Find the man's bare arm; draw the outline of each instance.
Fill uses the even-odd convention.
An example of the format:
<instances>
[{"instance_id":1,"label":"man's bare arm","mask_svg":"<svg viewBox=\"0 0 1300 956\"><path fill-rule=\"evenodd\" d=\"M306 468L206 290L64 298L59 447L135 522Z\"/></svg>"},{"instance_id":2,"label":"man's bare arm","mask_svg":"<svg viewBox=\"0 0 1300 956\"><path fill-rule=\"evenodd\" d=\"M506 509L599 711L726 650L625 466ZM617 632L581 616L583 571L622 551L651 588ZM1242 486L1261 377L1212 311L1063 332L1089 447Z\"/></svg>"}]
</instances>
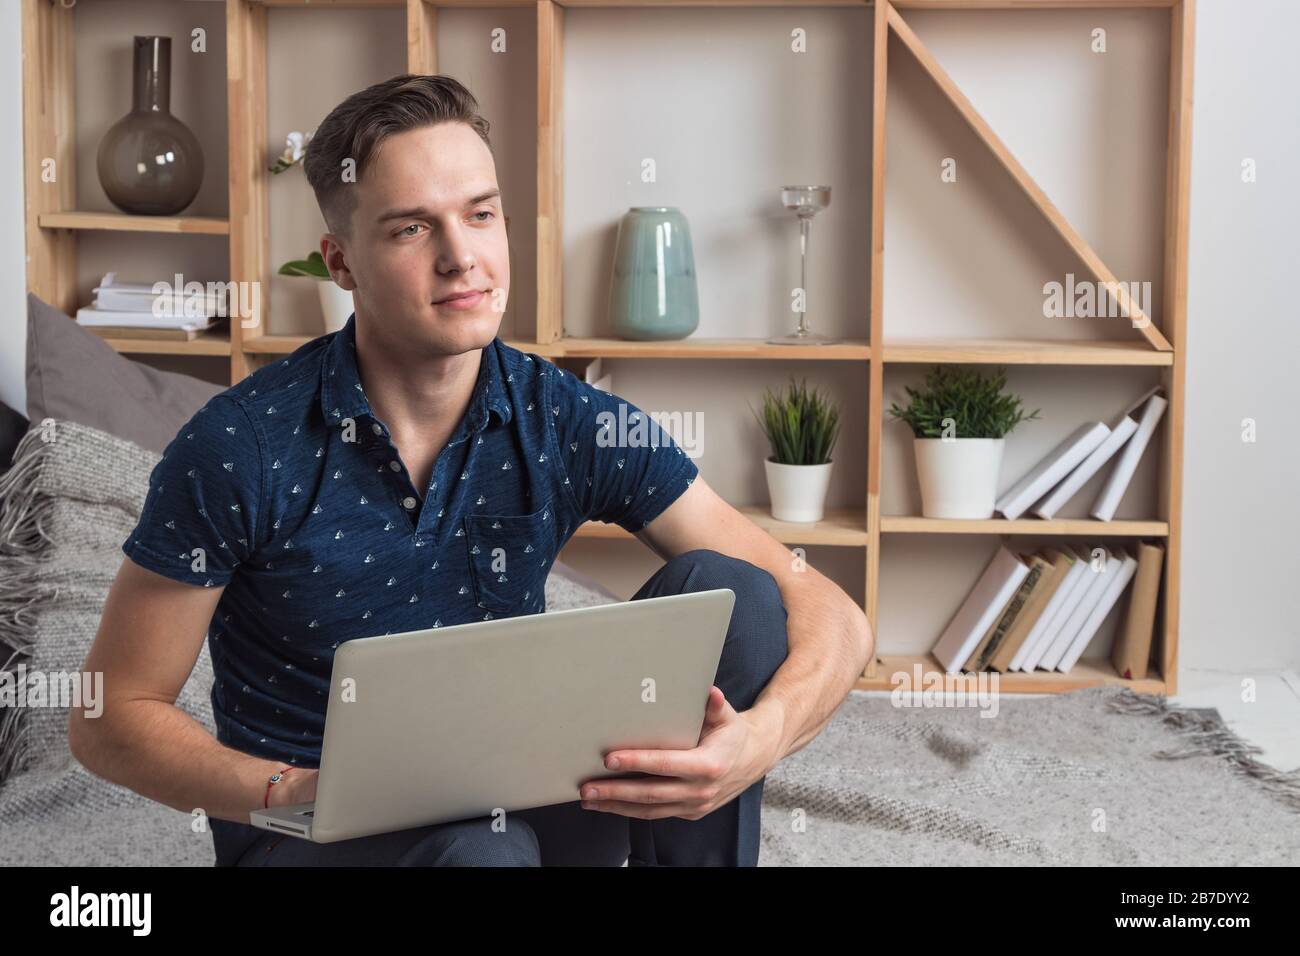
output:
<instances>
[{"instance_id":1,"label":"man's bare arm","mask_svg":"<svg viewBox=\"0 0 1300 956\"><path fill-rule=\"evenodd\" d=\"M248 823L250 809L261 806L269 776L284 765L243 754L218 742L202 725L174 704L194 667L223 588L206 588L180 583L145 569L125 557L107 599L99 630L82 669L103 674L103 708L99 717L87 717L84 708L73 708L69 721L69 742L74 757L94 773L168 806L188 812L200 807L208 817ZM298 774L290 774L272 792L272 806L293 801L289 785Z\"/></svg>"}]
</instances>

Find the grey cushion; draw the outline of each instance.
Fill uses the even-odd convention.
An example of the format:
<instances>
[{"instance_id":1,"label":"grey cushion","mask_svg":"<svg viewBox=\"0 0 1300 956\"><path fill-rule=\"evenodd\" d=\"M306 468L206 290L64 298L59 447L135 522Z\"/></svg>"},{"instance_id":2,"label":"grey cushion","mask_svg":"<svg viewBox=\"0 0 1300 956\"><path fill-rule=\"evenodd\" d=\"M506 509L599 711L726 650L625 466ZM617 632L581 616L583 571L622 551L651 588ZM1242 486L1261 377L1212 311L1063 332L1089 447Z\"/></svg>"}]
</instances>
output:
<instances>
[{"instance_id":1,"label":"grey cushion","mask_svg":"<svg viewBox=\"0 0 1300 956\"><path fill-rule=\"evenodd\" d=\"M27 418L36 425L48 418L77 422L117 436L161 454L189 418L212 397L226 388L190 376L157 370L118 354L98 335L82 327L57 308L28 293Z\"/></svg>"}]
</instances>

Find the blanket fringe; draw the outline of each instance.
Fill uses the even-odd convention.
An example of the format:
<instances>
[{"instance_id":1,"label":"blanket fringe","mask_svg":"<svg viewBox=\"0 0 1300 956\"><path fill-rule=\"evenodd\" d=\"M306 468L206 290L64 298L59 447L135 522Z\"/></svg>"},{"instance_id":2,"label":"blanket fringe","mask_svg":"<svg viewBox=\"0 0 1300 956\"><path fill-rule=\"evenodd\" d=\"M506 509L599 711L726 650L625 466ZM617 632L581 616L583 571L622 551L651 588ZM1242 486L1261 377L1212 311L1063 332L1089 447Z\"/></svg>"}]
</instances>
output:
<instances>
[{"instance_id":1,"label":"blanket fringe","mask_svg":"<svg viewBox=\"0 0 1300 956\"><path fill-rule=\"evenodd\" d=\"M23 437L14 452L13 466L0 477L0 552L4 557L6 573L0 580L0 643L12 649L8 659L0 662L0 670L12 670L20 663L29 661L36 636L35 609L58 594L41 583L39 568L50 540L46 527L55 500L40 491L39 476L50 453L50 443L42 441L42 429L32 428ZM28 762L30 744L24 707L0 707L0 785Z\"/></svg>"},{"instance_id":2,"label":"blanket fringe","mask_svg":"<svg viewBox=\"0 0 1300 956\"><path fill-rule=\"evenodd\" d=\"M1170 704L1166 697L1139 693L1123 687L1121 691L1107 702L1110 710L1121 713L1156 716L1180 738L1178 746L1153 754L1160 759L1178 759L1206 755L1222 757L1234 772L1252 779L1290 809L1300 812L1300 770L1281 771L1256 759L1263 749L1248 742L1229 729L1218 716Z\"/></svg>"}]
</instances>

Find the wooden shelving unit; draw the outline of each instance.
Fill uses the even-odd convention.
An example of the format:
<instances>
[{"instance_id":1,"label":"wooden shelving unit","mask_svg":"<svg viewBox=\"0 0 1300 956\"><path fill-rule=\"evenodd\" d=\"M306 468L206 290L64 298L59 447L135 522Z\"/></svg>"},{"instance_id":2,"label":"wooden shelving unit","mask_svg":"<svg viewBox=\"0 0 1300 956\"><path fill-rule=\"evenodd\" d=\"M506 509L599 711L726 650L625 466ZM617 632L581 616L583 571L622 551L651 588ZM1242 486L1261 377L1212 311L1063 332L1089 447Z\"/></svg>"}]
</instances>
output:
<instances>
[{"instance_id":1,"label":"wooden shelving unit","mask_svg":"<svg viewBox=\"0 0 1300 956\"><path fill-rule=\"evenodd\" d=\"M407 71L437 73L438 10L443 7L532 7L535 11L537 67L537 316L531 337L508 344L554 359L831 361L865 363L868 383L867 482L862 508L832 510L814 526L776 522L761 505L740 509L783 544L863 549L865 560L865 611L878 637L878 654L858 685L865 689L891 689L892 674L941 670L931 656L889 654L890 635L878 632L881 535L932 535L1157 537L1167 548L1157 625L1158 668L1147 681L1123 681L1105 661L1081 660L1070 673L1002 674L1002 690L1051 694L1115 681L1149 693L1176 692L1182 484L1188 208L1194 0L649 0L226 0L229 208L226 218L127 216L74 210L73 8L45 0L24 0L24 144L27 174L28 288L71 314L75 311L76 235L86 230L229 236L230 281L270 284L267 115L266 107L268 7L405 7ZM771 345L759 339L689 339L666 343L565 336L563 322L563 87L565 10L570 7L645 7L829 6L872 8L871 160L871 302L858 337L815 350ZM1134 341L987 339L888 339L883 335L885 169L890 37L912 57L1091 276L1101 282L1115 282L1114 274L1041 189L907 23L908 10L1078 9L1156 6L1167 10L1170 55L1163 265L1164 306ZM1147 520L959 521L881 514L882 433L885 367L923 363L1155 368L1171 402L1160 428L1158 513ZM233 320L228 335L185 341L109 340L121 352L228 356L232 384L262 365L303 345L310 337L271 334L262 315L248 328ZM633 539L617 526L590 523L577 530L577 538ZM40 181L41 159L55 157L62 172L56 185Z\"/></svg>"}]
</instances>

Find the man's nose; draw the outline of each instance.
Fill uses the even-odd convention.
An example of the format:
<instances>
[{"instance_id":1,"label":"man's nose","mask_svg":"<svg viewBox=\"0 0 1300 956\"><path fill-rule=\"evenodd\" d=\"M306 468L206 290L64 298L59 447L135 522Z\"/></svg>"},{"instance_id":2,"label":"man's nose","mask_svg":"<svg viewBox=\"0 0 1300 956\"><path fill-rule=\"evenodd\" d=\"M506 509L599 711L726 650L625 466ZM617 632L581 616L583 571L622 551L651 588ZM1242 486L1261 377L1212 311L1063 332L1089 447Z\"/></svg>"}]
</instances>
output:
<instances>
[{"instance_id":1,"label":"man's nose","mask_svg":"<svg viewBox=\"0 0 1300 956\"><path fill-rule=\"evenodd\" d=\"M459 227L453 227L445 232L441 248L439 252L437 267L440 272L464 272L473 268L476 262L469 239Z\"/></svg>"}]
</instances>

